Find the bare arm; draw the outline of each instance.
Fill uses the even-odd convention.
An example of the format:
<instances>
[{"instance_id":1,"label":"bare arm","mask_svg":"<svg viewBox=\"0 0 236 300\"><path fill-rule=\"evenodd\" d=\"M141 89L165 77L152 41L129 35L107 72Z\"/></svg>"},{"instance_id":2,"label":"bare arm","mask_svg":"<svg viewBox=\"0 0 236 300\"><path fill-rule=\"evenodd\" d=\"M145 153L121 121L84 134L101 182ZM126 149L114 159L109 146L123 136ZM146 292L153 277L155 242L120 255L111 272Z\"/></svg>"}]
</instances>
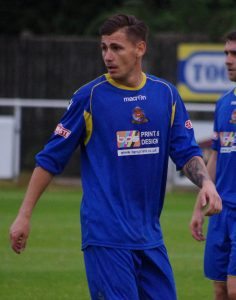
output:
<instances>
[{"instance_id":1,"label":"bare arm","mask_svg":"<svg viewBox=\"0 0 236 300\"><path fill-rule=\"evenodd\" d=\"M188 161L184 167L183 170L186 176L194 183L200 188L195 205L192 217L190 224L190 228L192 235L196 240L201 241L205 239L203 235L202 228L204 220L204 216L209 216L218 213L222 210L222 204L221 199L217 192L214 184L209 174L204 162L201 157L194 157Z\"/></svg>"},{"instance_id":2,"label":"bare arm","mask_svg":"<svg viewBox=\"0 0 236 300\"><path fill-rule=\"evenodd\" d=\"M185 175L196 185L200 188L202 188L204 182L210 180L210 177L207 170L204 162L202 158L197 156L194 156L184 165L183 170Z\"/></svg>"},{"instance_id":3,"label":"bare arm","mask_svg":"<svg viewBox=\"0 0 236 300\"><path fill-rule=\"evenodd\" d=\"M27 240L29 235L30 229L30 220L32 215L33 209L42 194L48 185L52 181L53 175L47 171L40 167L36 167L33 172L30 181L23 201L20 208L17 216L10 228L10 236L11 246L14 251L19 254L25 248Z\"/></svg>"},{"instance_id":4,"label":"bare arm","mask_svg":"<svg viewBox=\"0 0 236 300\"><path fill-rule=\"evenodd\" d=\"M213 150L212 151L210 157L207 164L207 169L210 176L213 182L215 182L216 174L216 168L217 154L218 156L217 151Z\"/></svg>"}]
</instances>

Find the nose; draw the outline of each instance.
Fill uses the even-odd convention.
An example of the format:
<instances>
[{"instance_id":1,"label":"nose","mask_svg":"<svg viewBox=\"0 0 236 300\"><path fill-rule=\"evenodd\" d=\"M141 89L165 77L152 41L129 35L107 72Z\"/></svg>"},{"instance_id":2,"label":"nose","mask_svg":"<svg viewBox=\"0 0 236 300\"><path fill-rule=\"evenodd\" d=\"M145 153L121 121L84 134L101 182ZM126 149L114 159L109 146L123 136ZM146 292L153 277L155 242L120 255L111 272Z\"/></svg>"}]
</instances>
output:
<instances>
[{"instance_id":1,"label":"nose","mask_svg":"<svg viewBox=\"0 0 236 300\"><path fill-rule=\"evenodd\" d=\"M111 61L113 59L113 55L111 50L108 48L105 52L104 50L103 57L105 61Z\"/></svg>"},{"instance_id":2,"label":"nose","mask_svg":"<svg viewBox=\"0 0 236 300\"><path fill-rule=\"evenodd\" d=\"M227 56L226 54L225 63L226 65L230 65L232 62L232 55L230 55L230 52Z\"/></svg>"}]
</instances>

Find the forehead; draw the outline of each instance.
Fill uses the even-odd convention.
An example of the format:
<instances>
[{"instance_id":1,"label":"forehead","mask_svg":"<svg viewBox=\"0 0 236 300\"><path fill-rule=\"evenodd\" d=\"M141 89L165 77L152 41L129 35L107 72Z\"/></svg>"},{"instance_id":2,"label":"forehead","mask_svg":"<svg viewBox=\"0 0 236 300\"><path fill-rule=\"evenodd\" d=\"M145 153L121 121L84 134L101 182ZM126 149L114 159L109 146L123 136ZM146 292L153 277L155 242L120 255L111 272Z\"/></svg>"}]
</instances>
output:
<instances>
[{"instance_id":1,"label":"forehead","mask_svg":"<svg viewBox=\"0 0 236 300\"><path fill-rule=\"evenodd\" d=\"M104 44L108 45L113 44L120 44L131 43L131 42L128 38L125 29L120 29L110 35L102 35L101 38L101 43Z\"/></svg>"},{"instance_id":2,"label":"forehead","mask_svg":"<svg viewBox=\"0 0 236 300\"><path fill-rule=\"evenodd\" d=\"M236 49L236 41L227 41L224 48L225 48L225 51L234 51L235 53Z\"/></svg>"}]
</instances>

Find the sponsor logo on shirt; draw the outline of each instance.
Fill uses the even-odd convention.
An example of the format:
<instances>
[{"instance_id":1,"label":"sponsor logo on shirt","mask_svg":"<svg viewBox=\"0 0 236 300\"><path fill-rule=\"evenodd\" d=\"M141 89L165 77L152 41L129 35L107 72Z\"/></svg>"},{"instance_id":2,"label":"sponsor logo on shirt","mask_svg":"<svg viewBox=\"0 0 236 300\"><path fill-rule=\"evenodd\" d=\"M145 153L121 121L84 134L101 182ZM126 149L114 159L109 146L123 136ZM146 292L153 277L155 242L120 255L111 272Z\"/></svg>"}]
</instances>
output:
<instances>
[{"instance_id":1,"label":"sponsor logo on shirt","mask_svg":"<svg viewBox=\"0 0 236 300\"><path fill-rule=\"evenodd\" d=\"M236 109L234 109L231 115L231 118L229 122L235 124L236 124Z\"/></svg>"},{"instance_id":2,"label":"sponsor logo on shirt","mask_svg":"<svg viewBox=\"0 0 236 300\"><path fill-rule=\"evenodd\" d=\"M147 154L155 154L159 153L159 147L157 147L157 146L159 142L159 138L160 132L155 130L151 131L127 130L129 131L117 131L116 135L117 141L118 152L118 156L142 155Z\"/></svg>"},{"instance_id":3,"label":"sponsor logo on shirt","mask_svg":"<svg viewBox=\"0 0 236 300\"><path fill-rule=\"evenodd\" d=\"M123 98L124 102L131 102L140 101L147 100L147 97L144 95L140 95L136 96L130 97L125 97Z\"/></svg>"},{"instance_id":4,"label":"sponsor logo on shirt","mask_svg":"<svg viewBox=\"0 0 236 300\"><path fill-rule=\"evenodd\" d=\"M185 127L188 129L192 129L193 128L191 120L187 120L185 123Z\"/></svg>"},{"instance_id":5,"label":"sponsor logo on shirt","mask_svg":"<svg viewBox=\"0 0 236 300\"><path fill-rule=\"evenodd\" d=\"M220 132L220 139L221 147L220 152L223 153L228 153L235 152L236 150L236 132Z\"/></svg>"},{"instance_id":6,"label":"sponsor logo on shirt","mask_svg":"<svg viewBox=\"0 0 236 300\"><path fill-rule=\"evenodd\" d=\"M71 132L71 131L63 127L64 126L60 123L61 124L58 124L54 132L55 135L59 135L66 139L67 138L70 136Z\"/></svg>"},{"instance_id":7,"label":"sponsor logo on shirt","mask_svg":"<svg viewBox=\"0 0 236 300\"><path fill-rule=\"evenodd\" d=\"M220 136L221 146L232 146L233 142L234 144L235 137L235 133L233 132L220 132Z\"/></svg>"},{"instance_id":8,"label":"sponsor logo on shirt","mask_svg":"<svg viewBox=\"0 0 236 300\"><path fill-rule=\"evenodd\" d=\"M138 106L137 106L133 109L132 114L132 123L139 124L147 123L149 121L147 117L146 117L144 112L142 108Z\"/></svg>"},{"instance_id":9,"label":"sponsor logo on shirt","mask_svg":"<svg viewBox=\"0 0 236 300\"><path fill-rule=\"evenodd\" d=\"M139 147L140 145L140 132L135 130L130 130L132 131L119 131L116 133L117 139L117 144L118 148L122 148Z\"/></svg>"}]
</instances>

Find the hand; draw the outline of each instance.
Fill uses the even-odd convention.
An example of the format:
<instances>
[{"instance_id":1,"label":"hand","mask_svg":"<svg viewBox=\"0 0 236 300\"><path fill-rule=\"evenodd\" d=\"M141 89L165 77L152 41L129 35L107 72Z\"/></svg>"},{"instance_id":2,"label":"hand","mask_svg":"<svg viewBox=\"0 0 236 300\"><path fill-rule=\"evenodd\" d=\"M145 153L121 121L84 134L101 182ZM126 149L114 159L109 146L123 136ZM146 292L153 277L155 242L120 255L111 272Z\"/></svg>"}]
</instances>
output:
<instances>
[{"instance_id":1,"label":"hand","mask_svg":"<svg viewBox=\"0 0 236 300\"><path fill-rule=\"evenodd\" d=\"M211 180L208 180L204 182L203 186L200 191L198 195L198 199L197 199L199 207L202 211L205 216L210 216L214 214L220 213L222 209L222 201L219 195L216 190L215 186Z\"/></svg>"},{"instance_id":2,"label":"hand","mask_svg":"<svg viewBox=\"0 0 236 300\"><path fill-rule=\"evenodd\" d=\"M12 249L18 254L19 254L25 249L27 240L29 235L30 229L30 222L29 218L19 215L18 215L16 219L10 228L10 240Z\"/></svg>"},{"instance_id":3,"label":"hand","mask_svg":"<svg viewBox=\"0 0 236 300\"><path fill-rule=\"evenodd\" d=\"M193 213L191 221L189 226L191 231L192 237L198 241L204 241L205 239L203 232L204 214L201 207L199 204L200 202L199 198L197 198L195 207Z\"/></svg>"},{"instance_id":4,"label":"hand","mask_svg":"<svg viewBox=\"0 0 236 300\"><path fill-rule=\"evenodd\" d=\"M195 205L192 217L190 224L190 230L193 237L195 239L198 241L204 241L205 239L204 235L203 234L203 229L204 217L206 216L210 216L214 214L219 213L222 209L222 201L215 188L215 186L211 180L206 180L208 181L205 181L203 186L201 190L199 191Z\"/></svg>"}]
</instances>

